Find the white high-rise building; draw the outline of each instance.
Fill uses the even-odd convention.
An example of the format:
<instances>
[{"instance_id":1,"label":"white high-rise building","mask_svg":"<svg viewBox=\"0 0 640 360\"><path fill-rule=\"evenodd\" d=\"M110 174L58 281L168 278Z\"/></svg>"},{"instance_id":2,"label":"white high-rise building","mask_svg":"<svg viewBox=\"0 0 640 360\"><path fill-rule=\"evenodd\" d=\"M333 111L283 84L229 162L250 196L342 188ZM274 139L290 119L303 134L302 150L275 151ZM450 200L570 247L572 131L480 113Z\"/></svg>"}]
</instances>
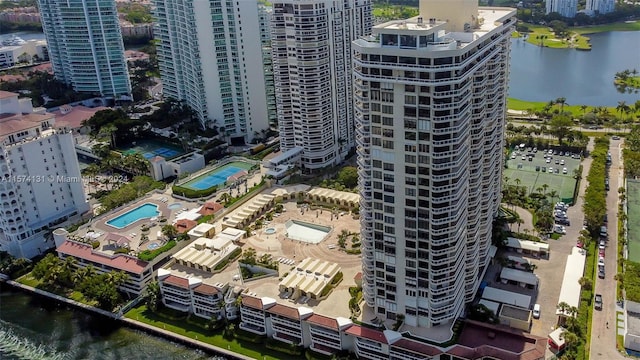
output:
<instances>
[{"instance_id":1,"label":"white high-rise building","mask_svg":"<svg viewBox=\"0 0 640 360\"><path fill-rule=\"evenodd\" d=\"M546 0L546 14L553 12L559 13L562 17L572 18L576 16L577 10L577 6L578 0Z\"/></svg>"},{"instance_id":2,"label":"white high-rise building","mask_svg":"<svg viewBox=\"0 0 640 360\"><path fill-rule=\"evenodd\" d=\"M56 78L72 86L75 91L115 98L119 100L131 100L131 86L124 53L124 48L115 0L37 0L53 70Z\"/></svg>"},{"instance_id":3,"label":"white high-rise building","mask_svg":"<svg viewBox=\"0 0 640 360\"><path fill-rule=\"evenodd\" d=\"M0 90L0 250L6 251L17 257L31 258L54 246L53 241L46 241L46 231L51 227L88 211L89 206L85 196L72 133L54 129L55 115L48 113L34 113L30 99L19 99L17 94Z\"/></svg>"},{"instance_id":4,"label":"white high-rise building","mask_svg":"<svg viewBox=\"0 0 640 360\"><path fill-rule=\"evenodd\" d=\"M615 11L615 0L587 0L585 9L588 13L593 14L600 14L600 15L609 13Z\"/></svg>"},{"instance_id":5,"label":"white high-rise building","mask_svg":"<svg viewBox=\"0 0 640 360\"><path fill-rule=\"evenodd\" d=\"M361 36L370 34L372 24L370 0L277 0L273 2L273 13L271 27L274 77L275 81L278 120L282 150L286 151L298 147L303 148L301 164L308 170L320 169L341 162L355 145L353 104L351 42Z\"/></svg>"},{"instance_id":6,"label":"white high-rise building","mask_svg":"<svg viewBox=\"0 0 640 360\"><path fill-rule=\"evenodd\" d=\"M277 110L275 94L275 87L272 60L272 53L270 29L271 19L273 10L270 6L266 6L263 4L258 4L259 14L259 22L260 37L262 45L262 57L265 80L265 87L268 119L270 128L277 128Z\"/></svg>"},{"instance_id":7,"label":"white high-rise building","mask_svg":"<svg viewBox=\"0 0 640 360\"><path fill-rule=\"evenodd\" d=\"M203 126L221 128L232 143L241 144L251 140L268 126L264 70L262 66L262 46L259 27L257 0L243 1L219 0L202 1L184 0L153 0L156 23L154 35L158 41L157 52L165 97L183 100L194 110Z\"/></svg>"},{"instance_id":8,"label":"white high-rise building","mask_svg":"<svg viewBox=\"0 0 640 360\"><path fill-rule=\"evenodd\" d=\"M503 140L509 67L510 38L515 22L515 8L478 8L477 0L420 0L420 17L384 23L373 28L373 35L354 41L354 79L361 222L364 299L380 319L395 319L398 314L405 314L404 325L419 328L450 324L463 310L465 304L472 300L489 262L493 218L499 210L503 161Z\"/></svg>"}]
</instances>

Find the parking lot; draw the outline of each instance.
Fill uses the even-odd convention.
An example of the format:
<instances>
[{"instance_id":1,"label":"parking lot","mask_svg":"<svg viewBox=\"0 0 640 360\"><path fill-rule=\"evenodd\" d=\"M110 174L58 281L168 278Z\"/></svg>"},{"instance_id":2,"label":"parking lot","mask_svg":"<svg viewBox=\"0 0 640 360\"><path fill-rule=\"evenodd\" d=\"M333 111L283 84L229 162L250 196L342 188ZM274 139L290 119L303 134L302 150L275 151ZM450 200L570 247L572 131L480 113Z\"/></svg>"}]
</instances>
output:
<instances>
[{"instance_id":1,"label":"parking lot","mask_svg":"<svg viewBox=\"0 0 640 360\"><path fill-rule=\"evenodd\" d=\"M529 194L541 188L546 192L556 191L557 199L566 203L572 203L576 182L574 177L576 168L578 170L581 160L580 155L572 153L564 153L559 151L543 149L539 150L534 148L526 148L520 149L519 146L517 150L513 149L506 163L507 167L504 171L504 176L509 179L509 183L512 184L517 180L520 186L527 186Z\"/></svg>"}]
</instances>

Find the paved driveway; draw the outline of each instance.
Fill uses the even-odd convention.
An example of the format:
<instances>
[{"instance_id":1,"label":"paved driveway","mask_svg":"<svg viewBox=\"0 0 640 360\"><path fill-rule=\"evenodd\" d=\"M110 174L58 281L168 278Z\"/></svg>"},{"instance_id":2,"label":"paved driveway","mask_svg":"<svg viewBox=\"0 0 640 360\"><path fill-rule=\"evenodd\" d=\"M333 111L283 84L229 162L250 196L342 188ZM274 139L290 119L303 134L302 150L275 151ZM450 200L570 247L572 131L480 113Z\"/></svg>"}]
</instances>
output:
<instances>
[{"instance_id":1,"label":"paved driveway","mask_svg":"<svg viewBox=\"0 0 640 360\"><path fill-rule=\"evenodd\" d=\"M590 354L592 359L621 359L625 357L619 353L616 348L616 282L614 278L617 272L617 242L618 238L617 229L618 189L623 183L623 166L621 157L623 140L611 140L610 147L612 162L609 172L610 178L610 190L607 195L608 232L609 240L607 244L605 260L605 279L596 279L595 292L603 295L603 311L594 311L593 316ZM620 326L625 326L621 321Z\"/></svg>"},{"instance_id":2,"label":"paved driveway","mask_svg":"<svg viewBox=\"0 0 640 360\"><path fill-rule=\"evenodd\" d=\"M545 337L556 327L557 323L556 307L558 303L567 257L571 253L571 249L575 246L581 230L584 217L582 210L584 193L586 188L586 178L591 166L592 159L587 158L582 161L583 167L582 178L576 204L570 207L567 212L571 225L566 227L567 234L556 240L549 239L550 249L550 255L548 260L538 259L531 261L538 266L535 272L540 279L540 283L537 301L541 306L541 315L540 319L534 319L531 331L532 334ZM593 140L587 145L590 151L593 147ZM553 355L548 349L547 351L547 359Z\"/></svg>"}]
</instances>

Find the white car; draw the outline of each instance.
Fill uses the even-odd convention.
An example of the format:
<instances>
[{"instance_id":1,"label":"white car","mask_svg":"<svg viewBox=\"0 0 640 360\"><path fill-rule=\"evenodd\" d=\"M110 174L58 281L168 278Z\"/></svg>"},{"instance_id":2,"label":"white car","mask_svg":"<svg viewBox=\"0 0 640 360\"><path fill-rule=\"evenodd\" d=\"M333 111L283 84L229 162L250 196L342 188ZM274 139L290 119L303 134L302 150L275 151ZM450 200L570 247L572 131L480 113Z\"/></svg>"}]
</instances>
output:
<instances>
[{"instance_id":1,"label":"white car","mask_svg":"<svg viewBox=\"0 0 640 360\"><path fill-rule=\"evenodd\" d=\"M554 232L560 234L566 234L566 228L564 226L560 225L555 225L554 228Z\"/></svg>"},{"instance_id":2,"label":"white car","mask_svg":"<svg viewBox=\"0 0 640 360\"><path fill-rule=\"evenodd\" d=\"M565 165L565 161L563 160L561 160L560 163L560 165Z\"/></svg>"},{"instance_id":3,"label":"white car","mask_svg":"<svg viewBox=\"0 0 640 360\"><path fill-rule=\"evenodd\" d=\"M548 154L553 155L553 151L554 150L550 149L548 150Z\"/></svg>"},{"instance_id":4,"label":"white car","mask_svg":"<svg viewBox=\"0 0 640 360\"><path fill-rule=\"evenodd\" d=\"M540 312L541 308L540 304L535 304L534 306L532 316L533 314L533 318L537 319L540 318Z\"/></svg>"},{"instance_id":5,"label":"white car","mask_svg":"<svg viewBox=\"0 0 640 360\"><path fill-rule=\"evenodd\" d=\"M599 257L598 262L598 266L605 266L605 261L604 257Z\"/></svg>"},{"instance_id":6,"label":"white car","mask_svg":"<svg viewBox=\"0 0 640 360\"><path fill-rule=\"evenodd\" d=\"M550 173L553 173L554 171L553 167L549 167L547 171Z\"/></svg>"},{"instance_id":7,"label":"white car","mask_svg":"<svg viewBox=\"0 0 640 360\"><path fill-rule=\"evenodd\" d=\"M551 159L547 158L546 161L546 163L551 163Z\"/></svg>"},{"instance_id":8,"label":"white car","mask_svg":"<svg viewBox=\"0 0 640 360\"><path fill-rule=\"evenodd\" d=\"M568 169L566 168L567 167L563 168L562 172L564 173L562 174L567 174L568 173Z\"/></svg>"}]
</instances>

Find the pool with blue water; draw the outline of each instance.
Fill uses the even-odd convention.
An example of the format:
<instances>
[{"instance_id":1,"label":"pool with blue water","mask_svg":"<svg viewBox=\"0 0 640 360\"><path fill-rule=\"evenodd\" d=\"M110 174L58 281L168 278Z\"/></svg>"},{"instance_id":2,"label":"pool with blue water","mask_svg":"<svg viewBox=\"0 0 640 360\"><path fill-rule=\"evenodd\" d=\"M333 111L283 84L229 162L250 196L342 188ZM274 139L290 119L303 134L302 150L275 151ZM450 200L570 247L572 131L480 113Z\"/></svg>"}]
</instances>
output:
<instances>
[{"instance_id":1,"label":"pool with blue water","mask_svg":"<svg viewBox=\"0 0 640 360\"><path fill-rule=\"evenodd\" d=\"M142 219L155 217L159 215L160 211L158 210L158 206L154 204L146 203L135 208L106 222L106 224L116 228L121 229L126 227Z\"/></svg>"}]
</instances>

